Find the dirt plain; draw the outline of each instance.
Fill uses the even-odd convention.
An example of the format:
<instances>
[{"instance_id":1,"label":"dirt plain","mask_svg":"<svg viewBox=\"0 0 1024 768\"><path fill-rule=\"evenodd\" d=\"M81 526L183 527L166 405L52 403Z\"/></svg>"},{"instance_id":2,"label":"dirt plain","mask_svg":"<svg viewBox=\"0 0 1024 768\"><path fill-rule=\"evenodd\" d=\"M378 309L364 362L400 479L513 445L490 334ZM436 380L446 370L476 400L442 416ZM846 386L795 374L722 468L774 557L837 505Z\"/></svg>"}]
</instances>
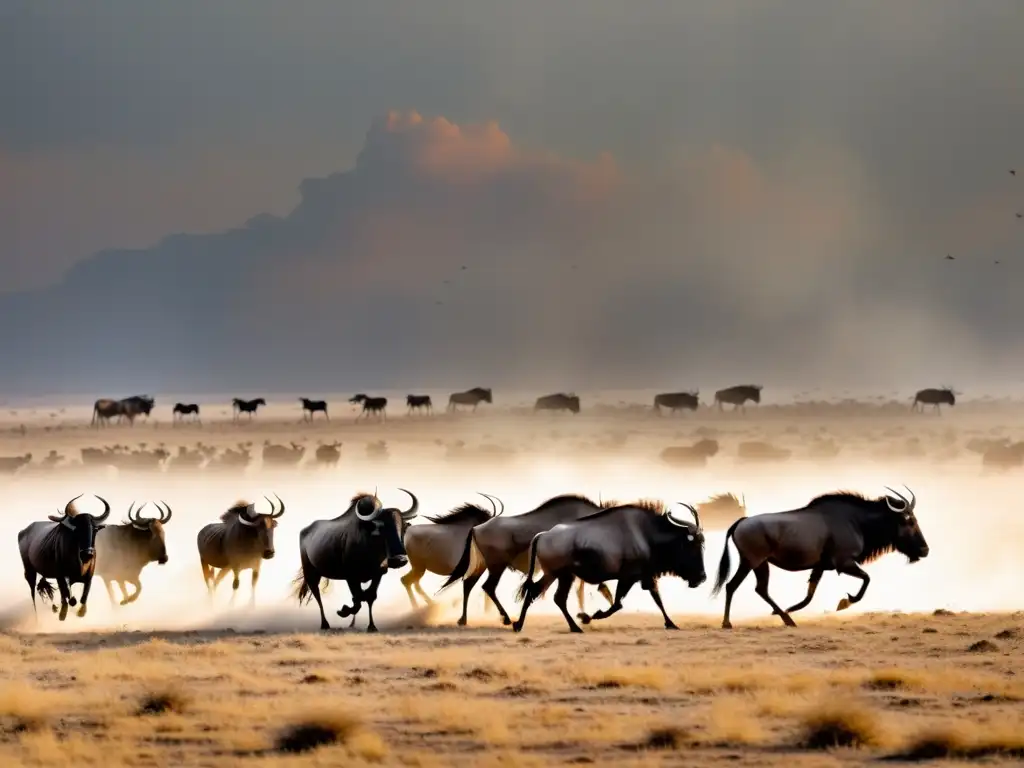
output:
<instances>
[{"instance_id":1,"label":"dirt plain","mask_svg":"<svg viewBox=\"0 0 1024 768\"><path fill-rule=\"evenodd\" d=\"M0 563L4 664L0 670L0 759L3 765L281 765L540 766L566 764L665 765L832 765L911 760L942 763L1017 763L1024 758L1024 637L1019 470L983 471L979 442L1024 437L1024 406L1003 400L965 402L940 416L910 414L907 400L809 402L749 409L746 415L702 410L681 416L654 416L645 395L585 395L583 414L533 416L525 404L481 408L477 414L408 417L395 397L388 423L358 423L342 397L332 398L332 422L301 423L297 400L278 396L251 422L235 424L224 405L204 405L204 424L170 428L170 398L161 398L150 422L98 430L88 427L90 406L76 403L8 407L0 422L0 456L33 455L29 464L1 479L9 554ZM649 497L696 502L718 491L743 494L750 514L790 508L831 489L852 488L871 494L910 485L933 555L912 567L896 554L868 567L873 581L864 602L847 612L833 612L852 580L830 574L795 629L784 629L745 583L734 605L734 631L719 630L721 599L665 582L661 591L681 631L668 633L639 589L622 613L573 637L545 598L517 636L472 598L469 628L455 628L457 590L440 594L430 608L411 609L396 575L382 587L376 636L333 618L337 630L320 634L314 607L298 608L290 596L298 530L313 519L335 515L355 490L378 487L384 501L402 502L396 486L415 490L427 514L437 514L481 491L498 495L514 515L559 492L623 499ZM51 513L79 493L100 494L121 514L132 499L166 499L176 513L166 532L171 564L146 568L140 602L115 609L95 585L87 618L33 617L13 540L23 524ZM256 609L229 608L225 587L214 605L207 602L195 553L195 531L240 496L256 500L273 489L289 504L276 538L279 554L262 572ZM216 451L251 443L252 463L229 471L111 458L120 468L81 465L80 448L126 446L113 454L197 446L198 442ZM691 444L715 438L721 449L703 463L678 465L660 458L664 448ZM259 452L265 442L308 447L297 466L264 466ZM805 575L773 574L772 592L784 600L803 594ZM712 581L726 523L709 521L706 559ZM338 464L318 467L312 455L318 443L341 442ZM755 440L784 451L744 459L738 445ZM498 590L513 615L514 574ZM346 592L341 585L325 596L332 607ZM423 584L432 595L442 580L429 575Z\"/></svg>"}]
</instances>

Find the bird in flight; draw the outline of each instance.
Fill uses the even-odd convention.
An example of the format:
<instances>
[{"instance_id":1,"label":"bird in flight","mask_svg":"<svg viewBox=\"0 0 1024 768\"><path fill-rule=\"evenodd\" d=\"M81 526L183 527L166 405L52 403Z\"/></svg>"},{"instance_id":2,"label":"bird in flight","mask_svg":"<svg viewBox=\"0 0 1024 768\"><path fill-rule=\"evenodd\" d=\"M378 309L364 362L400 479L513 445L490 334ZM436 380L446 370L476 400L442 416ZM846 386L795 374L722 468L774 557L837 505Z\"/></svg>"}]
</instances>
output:
<instances>
[{"instance_id":1,"label":"bird in flight","mask_svg":"<svg viewBox=\"0 0 1024 768\"><path fill-rule=\"evenodd\" d=\"M1015 176L1016 174L1016 170L1014 169L1009 169L1009 172L1010 174Z\"/></svg>"},{"instance_id":2,"label":"bird in flight","mask_svg":"<svg viewBox=\"0 0 1024 768\"><path fill-rule=\"evenodd\" d=\"M1015 214L1016 216L1016 218L1020 219L1024 218L1024 213L1019 212Z\"/></svg>"},{"instance_id":3,"label":"bird in flight","mask_svg":"<svg viewBox=\"0 0 1024 768\"><path fill-rule=\"evenodd\" d=\"M944 258L947 260L955 260L955 259L952 255L946 254L948 255Z\"/></svg>"}]
</instances>

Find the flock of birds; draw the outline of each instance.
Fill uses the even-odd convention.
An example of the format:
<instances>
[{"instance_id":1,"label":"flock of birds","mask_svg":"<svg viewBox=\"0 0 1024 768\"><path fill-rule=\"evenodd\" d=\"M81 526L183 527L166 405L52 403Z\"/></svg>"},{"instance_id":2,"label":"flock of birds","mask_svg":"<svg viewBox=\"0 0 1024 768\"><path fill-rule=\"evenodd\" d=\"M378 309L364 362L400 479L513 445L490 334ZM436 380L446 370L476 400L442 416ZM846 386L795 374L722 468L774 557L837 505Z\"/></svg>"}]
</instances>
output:
<instances>
[{"instance_id":1,"label":"flock of birds","mask_svg":"<svg viewBox=\"0 0 1024 768\"><path fill-rule=\"evenodd\" d=\"M1018 211L1014 214L1017 220L1024 220L1024 211ZM1009 172L1010 176L1016 177L1017 173L1016 169L1010 167ZM953 261L957 258L948 253L945 258L946 261ZM994 265L1001 265L1001 260L995 258Z\"/></svg>"},{"instance_id":2,"label":"flock of birds","mask_svg":"<svg viewBox=\"0 0 1024 768\"><path fill-rule=\"evenodd\" d=\"M504 516L504 503L484 493L490 508L467 502L418 526L420 503L414 492L399 488L412 500L409 508L385 507L376 493L357 493L337 517L312 521L298 533L300 570L293 581L294 596L301 604L316 600L323 630L330 629L321 593L330 581L346 581L352 598L336 615L354 620L365 602L371 631L377 631L372 614L380 583L388 572L410 567L401 579L414 610L417 606L416 594L431 603L419 582L427 571L447 578L440 591L461 582L464 600L458 625L466 625L469 593L486 573L482 589L506 625L522 631L529 606L556 585L554 600L572 632L582 632L576 618L585 624L612 616L636 584L650 595L669 629L675 629L658 593L658 580L665 575L679 576L693 589L707 581L703 514L713 527L726 529L726 539L712 594L727 590L722 627L731 629L730 608L734 593L751 572L756 577L756 592L787 626L796 626L790 615L808 606L826 570L861 579L860 590L839 602L838 611L862 600L871 580L861 566L895 550L914 563L930 553L915 516L916 498L887 488L887 494L874 499L846 491L815 496L803 508L748 517L744 500L723 493L697 505L678 503L689 515L680 517L661 501L597 502L577 494L558 495L519 515ZM99 496L105 510L96 515L77 508L78 495L59 514L29 524L17 534L20 553L34 608L40 596L64 622L69 608L79 605L77 615L84 618L94 575L102 579L113 607L116 584L122 594L121 607L137 600L141 593L141 571L151 562L168 563L164 529L174 514L168 504L155 503L158 517L143 517L133 502L122 525L107 524L111 505ZM262 563L276 556L274 533L286 508L282 499L265 497L270 511L257 511L256 504L241 500L196 533L197 552L211 600L220 582L231 574L233 604L244 572L250 572L252 607ZM806 598L784 610L768 595L770 564L788 571L811 571ZM517 596L523 607L514 623L495 591L508 569L525 575ZM589 615L584 609L583 585L595 585L610 605ZM581 609L574 619L567 609L567 599L575 584ZM739 557L731 579L730 541ZM71 592L76 584L83 585L78 599ZM60 595L57 607L53 580ZM614 594L606 585L616 581Z\"/></svg>"}]
</instances>

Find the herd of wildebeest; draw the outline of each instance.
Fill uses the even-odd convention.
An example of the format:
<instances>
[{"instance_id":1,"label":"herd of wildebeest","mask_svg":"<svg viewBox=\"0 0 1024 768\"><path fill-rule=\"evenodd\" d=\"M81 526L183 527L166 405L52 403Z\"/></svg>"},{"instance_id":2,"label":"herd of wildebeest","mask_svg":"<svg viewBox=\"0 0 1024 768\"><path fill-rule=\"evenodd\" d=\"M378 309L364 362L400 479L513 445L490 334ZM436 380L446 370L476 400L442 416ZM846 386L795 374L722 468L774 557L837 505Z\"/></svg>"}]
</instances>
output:
<instances>
[{"instance_id":1,"label":"herd of wildebeest","mask_svg":"<svg viewBox=\"0 0 1024 768\"><path fill-rule=\"evenodd\" d=\"M915 517L916 499L887 488L888 494L874 499L846 491L819 495L802 508L747 517L745 501L728 492L696 505L679 502L692 519L678 517L662 501L599 502L574 494L556 496L521 514L504 516L504 503L485 493L489 508L469 502L414 526L421 504L412 492L399 488L412 499L408 510L383 506L376 493L357 493L338 516L311 522L298 533L300 570L293 583L299 604L317 601L323 631L330 629L320 590L329 581L345 581L352 598L336 614L354 619L366 603L369 631L376 631L372 610L381 581L389 571L410 567L401 579L414 610L417 606L416 593L430 603L419 582L427 572L447 577L441 591L461 581L464 596L458 625L466 625L469 593L486 573L482 589L505 623L521 631L530 605L555 586L554 601L574 633L582 631L575 618L585 624L614 615L636 583L648 592L664 618L665 629L676 629L659 597L658 578L673 574L695 589L706 581L702 513L712 527L726 530L726 540L712 594L726 590L722 628L731 628L730 609L734 592L752 571L756 580L755 591L788 626L795 626L790 614L808 606L825 570L860 578L860 590L839 602L839 611L862 599L871 580L861 566L895 550L914 562L928 555L928 547ZM122 606L137 600L141 593L140 573L149 562L167 563L164 529L173 516L169 504L154 503L159 516L143 517L133 502L122 524L109 524L110 504L98 496L104 511L95 515L77 509L78 496L46 521L33 522L18 533L19 549L34 608L38 593L64 621L70 605L84 617L94 574L104 581L112 606L116 601L113 584L119 585ZM219 583L231 573L233 603L244 571L250 571L252 606L262 562L275 556L274 533L286 504L265 496L270 511L260 512L253 503L241 500L199 531L196 540L200 565L211 600ZM811 571L806 597L784 611L768 594L770 564L788 571ZM506 569L525 574L517 594L522 606L514 623L495 592ZM583 585L595 585L610 605L591 614L584 612ZM574 583L578 588L579 613L574 619L566 604ZM738 566L731 579L730 540L738 553ZM80 599L72 596L71 586L82 584ZM57 608L52 580L56 581L61 603ZM608 581L617 582L614 594L606 587Z\"/></svg>"}]
</instances>

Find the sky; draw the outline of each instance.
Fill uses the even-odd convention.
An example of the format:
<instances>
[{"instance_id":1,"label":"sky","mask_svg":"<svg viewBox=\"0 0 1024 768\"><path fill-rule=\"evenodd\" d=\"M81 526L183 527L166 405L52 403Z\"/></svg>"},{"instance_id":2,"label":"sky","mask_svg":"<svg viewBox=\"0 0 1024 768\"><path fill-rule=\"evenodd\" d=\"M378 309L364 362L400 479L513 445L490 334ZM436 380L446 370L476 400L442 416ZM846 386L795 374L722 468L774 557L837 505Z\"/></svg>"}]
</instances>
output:
<instances>
[{"instance_id":1,"label":"sky","mask_svg":"<svg viewBox=\"0 0 1024 768\"><path fill-rule=\"evenodd\" d=\"M967 387L1020 379L1024 365L1024 204L1024 6L1016 0L867 2L612 2L608 0L398 2L226 0L146 4L114 0L86 9L73 4L8 0L0 5L0 357L0 390L14 392L283 390L493 385L563 389L659 385L713 389L738 380L790 386Z\"/></svg>"}]
</instances>

